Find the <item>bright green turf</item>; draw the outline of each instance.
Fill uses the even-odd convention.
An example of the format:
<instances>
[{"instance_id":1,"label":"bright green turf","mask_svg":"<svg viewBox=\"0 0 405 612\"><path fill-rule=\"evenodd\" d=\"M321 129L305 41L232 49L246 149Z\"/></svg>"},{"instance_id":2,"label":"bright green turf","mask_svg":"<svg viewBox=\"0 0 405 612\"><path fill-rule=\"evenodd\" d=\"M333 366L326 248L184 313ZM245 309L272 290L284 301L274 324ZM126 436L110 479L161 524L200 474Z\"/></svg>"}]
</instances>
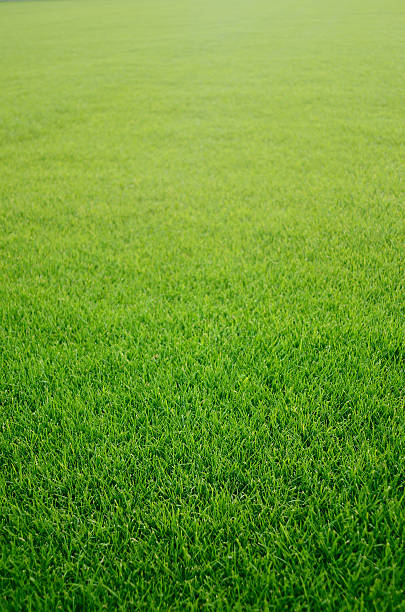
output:
<instances>
[{"instance_id":1,"label":"bright green turf","mask_svg":"<svg viewBox=\"0 0 405 612\"><path fill-rule=\"evenodd\" d=\"M64 0L0 4L0 227L0 406L0 605L3 610L197 609L395 610L404 608L404 309L405 11L403 0Z\"/></svg>"}]
</instances>

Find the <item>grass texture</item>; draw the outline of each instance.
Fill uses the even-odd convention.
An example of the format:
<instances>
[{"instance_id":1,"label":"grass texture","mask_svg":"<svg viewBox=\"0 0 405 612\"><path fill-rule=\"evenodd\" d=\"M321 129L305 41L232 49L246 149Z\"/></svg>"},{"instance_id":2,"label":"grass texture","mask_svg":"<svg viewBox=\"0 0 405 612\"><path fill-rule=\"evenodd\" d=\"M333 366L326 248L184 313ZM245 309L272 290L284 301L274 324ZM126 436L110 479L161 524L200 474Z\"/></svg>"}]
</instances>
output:
<instances>
[{"instance_id":1,"label":"grass texture","mask_svg":"<svg viewBox=\"0 0 405 612\"><path fill-rule=\"evenodd\" d=\"M405 12L402 0L64 0L0 3L0 356L0 608L6 610L404 610L404 308Z\"/></svg>"}]
</instances>

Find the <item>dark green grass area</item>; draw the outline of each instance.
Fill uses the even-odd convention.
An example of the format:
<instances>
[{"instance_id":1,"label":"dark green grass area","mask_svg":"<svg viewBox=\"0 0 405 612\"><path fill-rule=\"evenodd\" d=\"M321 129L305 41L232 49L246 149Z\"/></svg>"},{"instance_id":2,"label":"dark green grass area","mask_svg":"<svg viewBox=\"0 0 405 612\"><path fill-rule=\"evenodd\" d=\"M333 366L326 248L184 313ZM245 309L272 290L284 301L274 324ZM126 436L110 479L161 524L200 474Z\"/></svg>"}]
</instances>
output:
<instances>
[{"instance_id":1,"label":"dark green grass area","mask_svg":"<svg viewBox=\"0 0 405 612\"><path fill-rule=\"evenodd\" d=\"M66 0L0 3L0 608L6 610L404 610L404 461L405 15L403 0Z\"/></svg>"}]
</instances>

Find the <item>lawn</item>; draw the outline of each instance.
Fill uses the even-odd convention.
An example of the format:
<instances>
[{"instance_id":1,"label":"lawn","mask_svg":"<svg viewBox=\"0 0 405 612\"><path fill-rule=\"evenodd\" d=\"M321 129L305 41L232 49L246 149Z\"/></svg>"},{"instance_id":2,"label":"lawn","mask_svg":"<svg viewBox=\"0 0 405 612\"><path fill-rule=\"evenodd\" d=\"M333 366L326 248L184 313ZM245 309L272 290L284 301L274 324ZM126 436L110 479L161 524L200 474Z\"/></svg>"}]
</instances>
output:
<instances>
[{"instance_id":1,"label":"lawn","mask_svg":"<svg viewBox=\"0 0 405 612\"><path fill-rule=\"evenodd\" d=\"M0 610L405 610L404 471L405 327L405 13L403 0L42 0L0 4Z\"/></svg>"}]
</instances>

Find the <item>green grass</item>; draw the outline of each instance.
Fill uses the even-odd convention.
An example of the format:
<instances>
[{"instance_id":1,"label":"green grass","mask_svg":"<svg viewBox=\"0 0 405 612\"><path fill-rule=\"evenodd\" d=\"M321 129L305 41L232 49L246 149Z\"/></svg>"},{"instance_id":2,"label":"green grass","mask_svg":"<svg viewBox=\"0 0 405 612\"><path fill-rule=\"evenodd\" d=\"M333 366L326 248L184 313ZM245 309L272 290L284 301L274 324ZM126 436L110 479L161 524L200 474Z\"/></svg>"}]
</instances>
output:
<instances>
[{"instance_id":1,"label":"green grass","mask_svg":"<svg viewBox=\"0 0 405 612\"><path fill-rule=\"evenodd\" d=\"M0 3L0 608L6 610L196 610L405 610L404 487L405 10L402 0L65 0Z\"/></svg>"}]
</instances>

